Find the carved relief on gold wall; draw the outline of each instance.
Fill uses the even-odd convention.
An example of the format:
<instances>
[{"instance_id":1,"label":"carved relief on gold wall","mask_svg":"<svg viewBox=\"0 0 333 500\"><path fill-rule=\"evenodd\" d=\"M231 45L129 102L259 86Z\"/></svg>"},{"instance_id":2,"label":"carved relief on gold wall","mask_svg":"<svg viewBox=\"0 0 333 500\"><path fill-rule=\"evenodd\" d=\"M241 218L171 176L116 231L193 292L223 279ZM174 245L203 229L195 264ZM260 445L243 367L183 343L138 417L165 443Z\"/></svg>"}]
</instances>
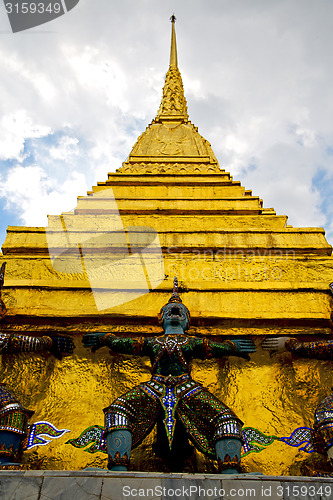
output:
<instances>
[{"instance_id":1,"label":"carved relief on gold wall","mask_svg":"<svg viewBox=\"0 0 333 500\"><path fill-rule=\"evenodd\" d=\"M144 133L139 138L131 151L130 156L142 156L146 157L151 156L201 156L210 157L211 161L216 162L215 156L208 141L207 141L200 135L195 127L190 123L185 124L176 122L170 123L154 123L148 127Z\"/></svg>"},{"instance_id":2,"label":"carved relief on gold wall","mask_svg":"<svg viewBox=\"0 0 333 500\"><path fill-rule=\"evenodd\" d=\"M159 174L163 173L172 174L193 174L197 173L204 174L204 173L211 174L220 174L221 172L218 164L212 163L133 163L125 162L121 168L116 171L120 173L125 173L132 174L130 173L141 174L149 173L152 174Z\"/></svg>"}]
</instances>

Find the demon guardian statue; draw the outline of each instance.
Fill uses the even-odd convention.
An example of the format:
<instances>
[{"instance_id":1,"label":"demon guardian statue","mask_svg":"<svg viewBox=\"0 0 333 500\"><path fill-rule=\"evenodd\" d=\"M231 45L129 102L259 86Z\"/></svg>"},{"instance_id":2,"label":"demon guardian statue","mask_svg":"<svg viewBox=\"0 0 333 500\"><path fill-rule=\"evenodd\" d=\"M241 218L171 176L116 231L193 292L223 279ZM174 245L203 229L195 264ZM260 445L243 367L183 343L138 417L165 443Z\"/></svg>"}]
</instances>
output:
<instances>
[{"instance_id":1,"label":"demon guardian statue","mask_svg":"<svg viewBox=\"0 0 333 500\"><path fill-rule=\"evenodd\" d=\"M20 462L22 451L22 443L27 436L28 428L28 420L35 413L25 408L4 385L0 383L0 469L22 469ZM46 336L39 337L35 336L21 335L14 333L2 333L0 329L0 354L15 355L19 353L33 353L49 352L60 358L65 353L69 354L73 352L73 342L70 337L63 335L50 337ZM6 263L3 263L0 270L0 317L2 320L6 313L6 308L4 303L1 298L1 291L4 281L5 267ZM15 373L13 378L15 381Z\"/></svg>"},{"instance_id":2,"label":"demon guardian statue","mask_svg":"<svg viewBox=\"0 0 333 500\"><path fill-rule=\"evenodd\" d=\"M275 353L279 353L285 351L290 351L294 356L323 360L333 360L333 340L321 340L310 342L301 342L294 338L284 337L275 337L265 339L262 344L263 349ZM314 434L313 443L316 451L322 454L326 454L333 467L333 393L324 399L315 410L314 419ZM320 476L321 472L310 471L312 475L316 475ZM333 295L333 282L329 286ZM328 475L333 476L333 474L329 474L323 473L323 475Z\"/></svg>"},{"instance_id":3,"label":"demon guardian statue","mask_svg":"<svg viewBox=\"0 0 333 500\"><path fill-rule=\"evenodd\" d=\"M197 449L209 457L218 460L219 471L223 473L234 474L239 472L242 441L242 422L230 409L190 376L190 361L194 358L202 359L215 358L232 355L248 358L249 353L256 351L252 340L227 340L221 343L213 342L205 338L194 337L186 334L190 321L190 313L186 306L182 304L178 291L178 283L175 277L173 293L167 304L162 308L158 316L164 332L160 337L118 337L110 333L100 333L86 334L83 339L84 345L94 351L103 346L108 346L113 352L149 357L152 365L152 376L149 381L140 384L116 399L110 406L104 409L105 417L104 436L106 440L109 461L108 468L113 471L127 470L131 449L139 445L152 430L162 410L165 431L170 450L173 446L177 427L183 427L187 436Z\"/></svg>"}]
</instances>

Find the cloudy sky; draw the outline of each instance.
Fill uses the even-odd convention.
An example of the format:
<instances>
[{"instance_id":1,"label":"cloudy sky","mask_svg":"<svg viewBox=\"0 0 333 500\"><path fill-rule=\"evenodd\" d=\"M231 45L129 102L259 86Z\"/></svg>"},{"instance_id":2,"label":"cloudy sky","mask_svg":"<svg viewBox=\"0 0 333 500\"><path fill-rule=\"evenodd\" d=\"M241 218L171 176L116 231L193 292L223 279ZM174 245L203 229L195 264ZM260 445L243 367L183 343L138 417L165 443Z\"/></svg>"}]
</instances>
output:
<instances>
[{"instance_id":1,"label":"cloudy sky","mask_svg":"<svg viewBox=\"0 0 333 500\"><path fill-rule=\"evenodd\" d=\"M79 4L64 16L36 28L13 34L2 1L0 5L0 245L4 242L7 225L46 226L48 214L55 214L74 209L77 195L83 195L98 181L106 180L108 172L119 168L128 155L137 137L154 117L159 106L164 78L168 67L170 40L170 15L174 12L177 18L178 61L183 78L190 118L204 137L210 141L221 166L255 194L263 198L265 207L274 207L278 214L289 215L289 223L296 227L325 226L328 241L333 244L333 205L330 200L333 189L333 76L332 53L333 31L333 0L80 0Z\"/></svg>"}]
</instances>

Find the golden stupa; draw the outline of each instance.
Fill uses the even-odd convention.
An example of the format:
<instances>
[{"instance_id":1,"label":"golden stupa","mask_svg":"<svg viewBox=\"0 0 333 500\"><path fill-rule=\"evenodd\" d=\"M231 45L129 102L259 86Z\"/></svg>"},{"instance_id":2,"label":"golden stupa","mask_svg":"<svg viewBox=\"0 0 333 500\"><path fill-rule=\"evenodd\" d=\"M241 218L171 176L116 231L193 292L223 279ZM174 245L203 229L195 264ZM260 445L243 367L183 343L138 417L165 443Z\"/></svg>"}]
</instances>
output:
<instances>
[{"instance_id":1,"label":"golden stupa","mask_svg":"<svg viewBox=\"0 0 333 500\"><path fill-rule=\"evenodd\" d=\"M107 457L102 452L90 453L65 443L91 426L103 424L103 409L118 395L149 376L149 359L114 355L105 348L92 354L81 345L82 334L95 331L115 332L119 335L150 335L160 333L156 314L169 298L174 276L178 276L182 299L192 314L191 332L218 340L235 335L252 337L259 348L249 361L233 357L220 361L199 361L193 365L193 378L202 383L235 411L248 427L253 427L266 436L289 436L297 427L312 427L315 407L330 391L333 381L330 362L292 358L290 354L271 357L259 347L262 337L269 335L300 336L303 340L331 335L331 298L328 286L333 276L331 250L322 228L297 228L287 225L287 217L278 215L220 167L210 145L189 120L181 76L178 66L174 18L172 28L170 66L166 75L162 101L156 117L139 138L122 167L79 199L75 211L48 217L48 227L9 227L0 258L7 266L2 297L8 312L1 322L2 331L37 335L63 333L72 334L76 344L75 354L60 361L51 356L32 355L2 356L1 378L25 406L35 411L32 421L51 421L57 428L71 430L64 437L24 453L24 461L33 468L56 469L81 469L88 466L106 467ZM246 455L243 460L244 468L272 475L300 475L304 464L325 459L316 454L308 454L277 440ZM132 470L165 470L151 451L151 435L133 454ZM215 465L198 454L187 465L187 471L213 472Z\"/></svg>"}]
</instances>

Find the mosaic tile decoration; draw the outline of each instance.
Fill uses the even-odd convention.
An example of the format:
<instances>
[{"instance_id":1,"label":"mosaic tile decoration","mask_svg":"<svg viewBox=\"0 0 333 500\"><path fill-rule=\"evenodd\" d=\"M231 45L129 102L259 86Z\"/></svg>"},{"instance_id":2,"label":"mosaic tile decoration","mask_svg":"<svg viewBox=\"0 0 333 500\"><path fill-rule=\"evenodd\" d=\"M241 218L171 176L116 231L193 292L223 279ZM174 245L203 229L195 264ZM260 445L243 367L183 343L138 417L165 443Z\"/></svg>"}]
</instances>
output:
<instances>
[{"instance_id":1,"label":"mosaic tile decoration","mask_svg":"<svg viewBox=\"0 0 333 500\"><path fill-rule=\"evenodd\" d=\"M29 427L29 434L24 449L28 450L36 446L43 446L51 443L53 439L57 439L61 437L66 433L71 431L67 429L58 430L54 425L49 422L45 421L40 421L33 424ZM50 438L52 439L45 439Z\"/></svg>"},{"instance_id":2,"label":"mosaic tile decoration","mask_svg":"<svg viewBox=\"0 0 333 500\"><path fill-rule=\"evenodd\" d=\"M244 427L243 432L244 444L242 450L242 457L246 456L252 453L259 453L269 446L275 441L280 441L289 446L296 447L301 451L311 453L315 451L313 443L314 430L312 428L302 427L295 429L290 436L284 437L280 437L273 435L266 435L257 429L252 427ZM88 447L85 451L89 453L103 452L106 453L106 446L102 436L104 427L96 425L86 429L76 438L70 440L66 443L78 448L83 448Z\"/></svg>"}]
</instances>

